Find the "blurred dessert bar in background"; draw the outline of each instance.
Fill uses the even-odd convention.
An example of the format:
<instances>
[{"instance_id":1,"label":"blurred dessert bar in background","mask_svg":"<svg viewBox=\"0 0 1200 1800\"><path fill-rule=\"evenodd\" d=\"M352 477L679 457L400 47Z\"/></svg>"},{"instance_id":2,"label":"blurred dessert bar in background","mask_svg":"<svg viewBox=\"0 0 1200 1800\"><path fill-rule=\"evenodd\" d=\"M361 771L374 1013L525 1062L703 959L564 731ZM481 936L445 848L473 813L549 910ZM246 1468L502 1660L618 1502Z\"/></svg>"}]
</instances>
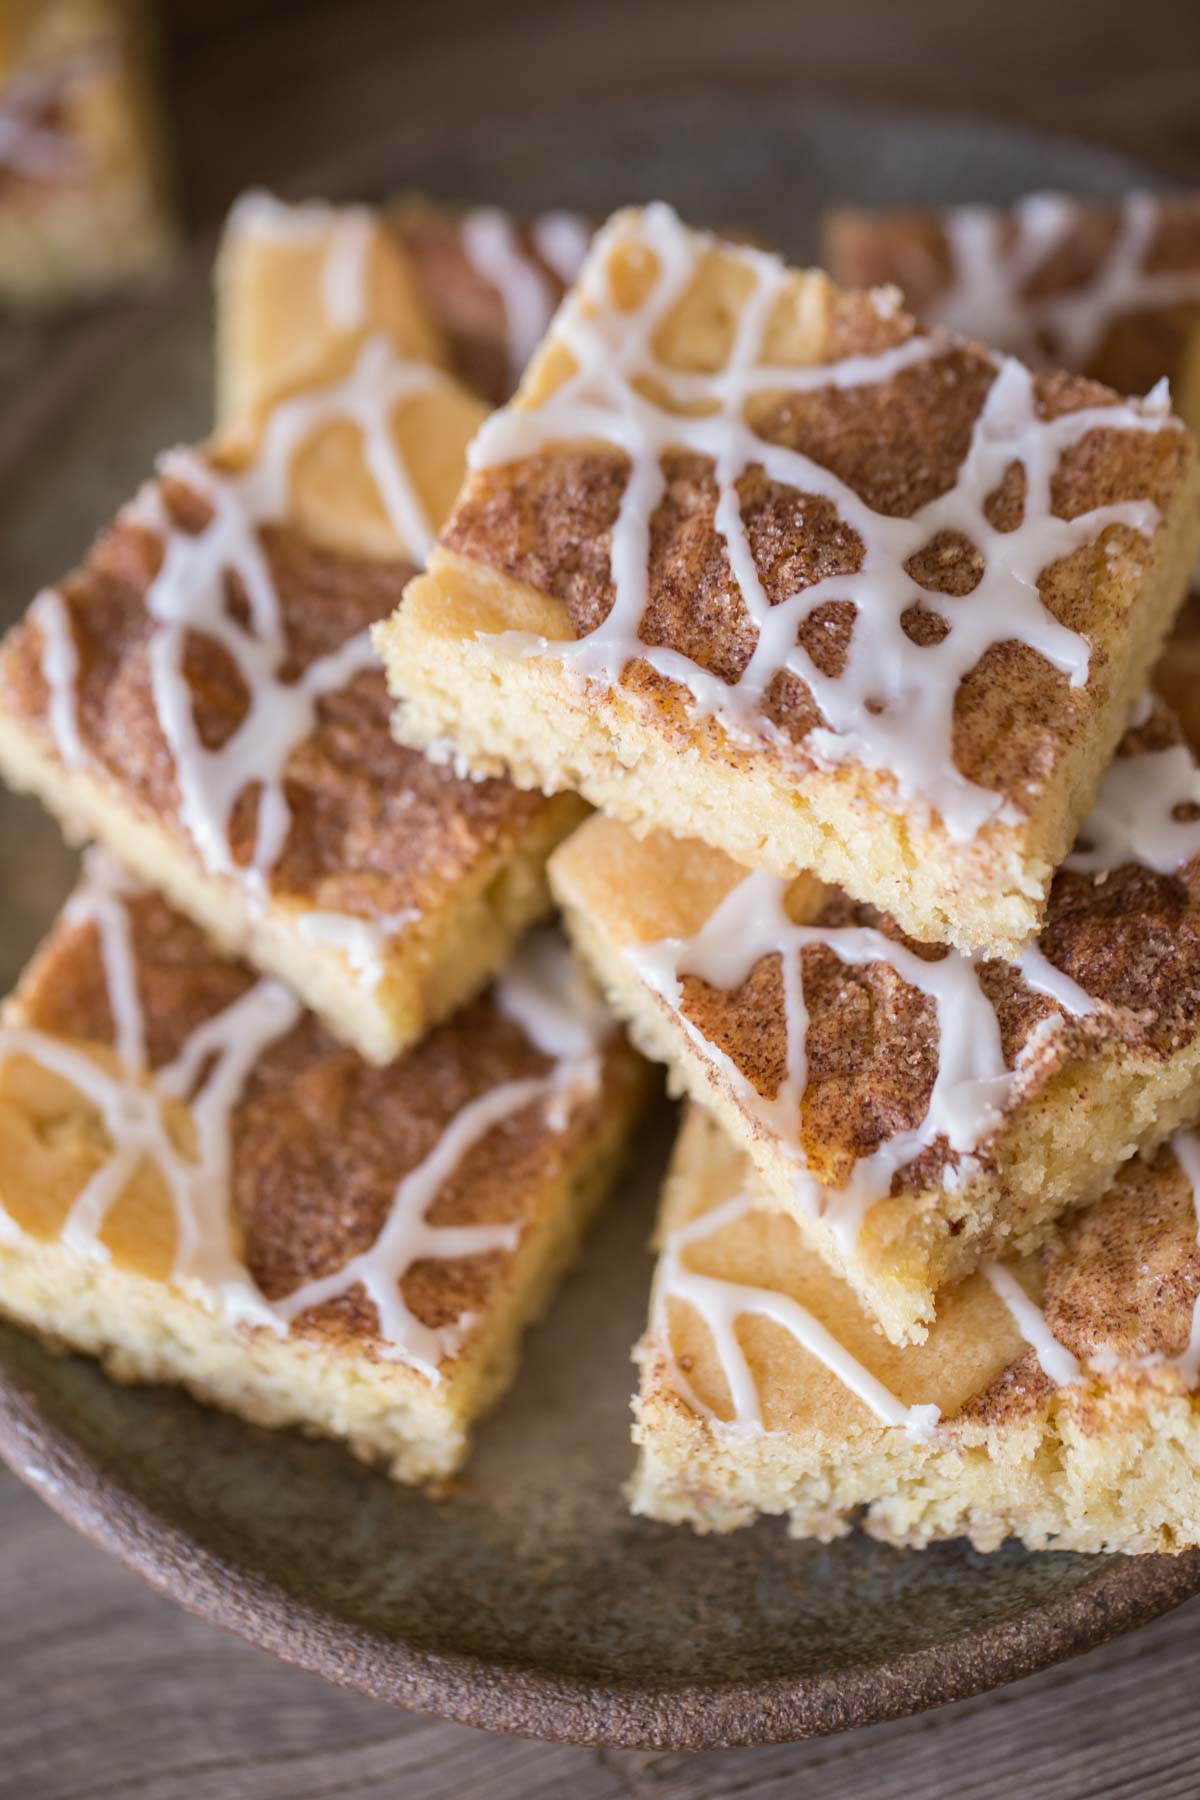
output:
<instances>
[{"instance_id":1,"label":"blurred dessert bar in background","mask_svg":"<svg viewBox=\"0 0 1200 1800\"><path fill-rule=\"evenodd\" d=\"M897 285L913 312L1038 366L1084 373L1127 395L1145 393L1166 376L1177 413L1194 428L1200 427L1200 195L1132 193L1117 201L1089 200L1041 192L1002 209L975 205L935 212L910 210L878 213L848 208L831 213L824 223L824 262L836 280L855 286Z\"/></svg>"},{"instance_id":2,"label":"blurred dessert bar in background","mask_svg":"<svg viewBox=\"0 0 1200 1800\"><path fill-rule=\"evenodd\" d=\"M338 342L383 333L400 354L449 367L473 393L495 406L508 399L586 254L592 230L580 215L556 211L522 221L495 207L452 209L412 195L381 206L282 202L265 192L245 194L229 215L218 263L218 417L228 424L306 374Z\"/></svg>"},{"instance_id":3,"label":"blurred dessert bar in background","mask_svg":"<svg viewBox=\"0 0 1200 1800\"><path fill-rule=\"evenodd\" d=\"M145 280L166 268L175 244L146 10L137 0L6 0L0 11L0 305L27 310L92 299Z\"/></svg>"}]
</instances>

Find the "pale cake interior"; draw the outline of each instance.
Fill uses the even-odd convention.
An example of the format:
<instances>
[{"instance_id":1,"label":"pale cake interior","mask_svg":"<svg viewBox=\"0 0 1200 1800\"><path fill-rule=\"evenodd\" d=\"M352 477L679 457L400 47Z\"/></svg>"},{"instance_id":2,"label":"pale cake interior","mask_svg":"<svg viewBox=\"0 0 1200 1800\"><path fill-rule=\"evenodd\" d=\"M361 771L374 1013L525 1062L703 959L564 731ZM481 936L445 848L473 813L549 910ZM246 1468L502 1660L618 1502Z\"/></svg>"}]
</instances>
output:
<instances>
[{"instance_id":1,"label":"pale cake interior","mask_svg":"<svg viewBox=\"0 0 1200 1800\"><path fill-rule=\"evenodd\" d=\"M788 1218L753 1205L758 1192L750 1162L697 1107L682 1128L660 1221L664 1251L652 1324L640 1348L641 1388L635 1407L639 1462L630 1493L636 1513L706 1531L729 1531L762 1514L784 1515L797 1535L832 1539L857 1520L873 1537L908 1547L963 1535L985 1551L1014 1536L1032 1549L1174 1551L1196 1541L1200 1526L1195 1476L1200 1420L1187 1353L1200 1274L1193 1187L1171 1150L1126 1166L1115 1187L1035 1259L1005 1268L1023 1305L1023 1322L983 1273L972 1277L947 1301L926 1344L897 1349L880 1338L848 1289L832 1279Z\"/></svg>"},{"instance_id":2,"label":"pale cake interior","mask_svg":"<svg viewBox=\"0 0 1200 1800\"><path fill-rule=\"evenodd\" d=\"M504 994L480 1000L386 1071L370 1068L293 1003L254 1060L218 1122L211 1181L192 1251L153 1143L108 1196L108 1213L87 1218L86 1190L120 1150L92 1094L80 1090L71 1056L124 1093L150 1095L182 1157L196 1157L200 1115L169 1096L171 1071L207 1031L218 1062L212 1075L199 1068L196 1106L203 1110L251 1020L222 1039L221 1020L270 988L244 966L220 959L193 925L152 895L121 884L76 896L23 980L0 1035L0 1308L53 1341L99 1356L117 1379L181 1383L198 1398L265 1425L295 1425L340 1438L405 1481L444 1477L463 1459L468 1426L512 1378L521 1331L543 1306L610 1180L645 1084L632 1055L587 1014L594 1049L554 1061L509 1014ZM223 1299L233 1274L253 1283L254 1305L280 1308L296 1290L367 1256L361 1281L344 1284L277 1328L247 1304ZM112 1046L128 1022L119 971L132 955L136 1014L149 1069L139 1078ZM384 1258L371 1279L389 1281L404 1313L389 1327L369 1294L370 1254ZM409 1182L437 1163L419 1220L398 1221ZM464 1133L481 1105L496 1113ZM398 1225L408 1249L386 1248Z\"/></svg>"},{"instance_id":3,"label":"pale cake interior","mask_svg":"<svg viewBox=\"0 0 1200 1800\"><path fill-rule=\"evenodd\" d=\"M643 442L716 442L717 372L745 353L736 333L754 296L758 254L663 226L660 210L619 216L598 239L566 319L531 369L510 412L488 426L438 549L379 638L398 705L396 731L414 745L450 737L473 765L546 790L573 788L614 818L708 841L744 863L789 876L808 869L889 910L914 937L1012 955L1037 927L1053 870L1065 855L1169 626L1200 543L1195 453L1181 429L1152 425L1099 386L1066 376L1031 377L1032 437L1110 413L1113 430L1082 424L1059 458L1049 493L1054 519L1088 522L1037 575L1045 611L1090 647L1086 679L1075 686L1024 640L994 643L945 699L951 780L996 797L1000 810L966 833L919 798L906 798L891 768L824 753L824 715L786 658L758 701L741 697L757 641L719 529L713 460L688 449L629 457L617 447L650 415ZM797 629L806 662L835 688L854 650L853 606L836 598L838 577L850 588L873 539L963 486L966 451L995 384L996 360L980 347L924 335L890 298L839 292L821 275L786 274L770 265L779 292L763 324L759 360L780 373L746 403L753 441L738 450L740 533L769 610L824 580L830 593ZM934 530L895 576L911 601L897 638L936 658L945 621L928 617L1003 570L1000 550L985 564L973 539ZM598 364L596 404L572 401L580 366L566 340L613 346L642 330L668 255L692 257L688 278L627 389L648 412L630 415L612 400L612 442L603 439L611 383L627 380L624 363ZM835 480L875 524L848 531L836 504L786 486L753 466L798 451L817 484ZM998 537L1043 528L1007 475L983 505ZM657 478L642 551L622 501L630 473ZM622 626L599 629L614 598L609 547L621 530ZM1151 502L1149 536L1128 524L1128 506ZM812 370L829 364L830 384L813 385Z\"/></svg>"}]
</instances>

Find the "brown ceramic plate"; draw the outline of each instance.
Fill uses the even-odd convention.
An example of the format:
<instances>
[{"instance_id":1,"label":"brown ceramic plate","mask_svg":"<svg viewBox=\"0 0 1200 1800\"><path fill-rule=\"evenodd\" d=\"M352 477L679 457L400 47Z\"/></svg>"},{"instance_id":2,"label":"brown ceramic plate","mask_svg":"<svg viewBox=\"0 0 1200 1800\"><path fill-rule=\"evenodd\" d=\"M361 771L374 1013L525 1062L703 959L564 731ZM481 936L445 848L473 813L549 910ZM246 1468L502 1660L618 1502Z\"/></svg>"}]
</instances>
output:
<instances>
[{"instance_id":1,"label":"brown ceramic plate","mask_svg":"<svg viewBox=\"0 0 1200 1800\"><path fill-rule=\"evenodd\" d=\"M1200 1590L1200 1558L1095 1558L1008 1550L984 1558L959 1544L903 1555L854 1536L830 1547L790 1542L776 1523L715 1540L630 1519L620 1492L629 1469L630 1348L644 1320L650 1265L645 1247L670 1124L665 1120L544 1326L533 1335L516 1389L483 1431L461 1488L437 1502L392 1486L333 1447L248 1428L167 1391L118 1389L83 1359L54 1357L14 1329L0 1329L0 1452L64 1517L186 1605L290 1660L382 1699L517 1733L617 1745L691 1747L784 1740L886 1718L987 1688L1087 1648ZM812 255L816 211L834 199L886 202L997 198L1049 183L1088 193L1114 192L1147 175L1120 155L1009 127L774 95L693 91L685 96L433 128L413 125L321 186L379 194L399 185L524 208L567 204L600 213L623 201L665 195L693 217L743 224L801 257ZM131 324L103 328L42 377L0 434L0 590L10 613L67 565L166 443L203 432L210 413L209 302L200 270ZM0 802L1 975L11 981L68 884L72 859L35 808Z\"/></svg>"}]
</instances>

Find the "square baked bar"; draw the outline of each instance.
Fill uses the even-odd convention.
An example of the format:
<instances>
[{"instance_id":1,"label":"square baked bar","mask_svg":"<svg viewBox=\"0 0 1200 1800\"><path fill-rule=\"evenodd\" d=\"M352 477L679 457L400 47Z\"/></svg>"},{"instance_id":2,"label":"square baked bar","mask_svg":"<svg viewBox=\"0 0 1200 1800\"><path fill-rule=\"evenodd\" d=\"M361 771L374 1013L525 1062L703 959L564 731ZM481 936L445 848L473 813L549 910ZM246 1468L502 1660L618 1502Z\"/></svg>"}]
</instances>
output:
<instances>
[{"instance_id":1,"label":"square baked bar","mask_svg":"<svg viewBox=\"0 0 1200 1800\"><path fill-rule=\"evenodd\" d=\"M11 784L39 795L73 835L98 838L225 946L285 980L365 1057L384 1063L467 1000L504 966L521 931L548 908L545 856L584 811L573 795L549 800L500 780L475 781L394 742L386 690L368 629L393 609L456 485L466 442L483 409L441 372L399 358L377 337L349 350L351 364L270 407L258 428L199 451L173 451L72 576L40 596L0 649L0 767Z\"/></svg>"},{"instance_id":2,"label":"square baked bar","mask_svg":"<svg viewBox=\"0 0 1200 1800\"><path fill-rule=\"evenodd\" d=\"M562 295L577 275L592 235L588 222L564 210L520 220L495 207L456 211L411 196L386 207L285 202L258 190L241 197L229 215L216 270L218 417L228 424L310 371L336 343L384 333L399 353L448 366L468 388L495 406L508 399L545 333Z\"/></svg>"},{"instance_id":3,"label":"square baked bar","mask_svg":"<svg viewBox=\"0 0 1200 1800\"><path fill-rule=\"evenodd\" d=\"M445 366L450 353L444 336L422 302L411 260L377 209L362 205L335 206L318 201L287 203L257 189L241 196L228 215L214 272L217 418L222 427L238 425L275 397L320 373L332 354L343 356L370 337L383 338L400 358Z\"/></svg>"},{"instance_id":4,"label":"square baked bar","mask_svg":"<svg viewBox=\"0 0 1200 1800\"><path fill-rule=\"evenodd\" d=\"M1041 935L1016 964L915 944L887 917L815 882L747 872L711 847L658 834L640 841L620 823L594 817L554 854L550 878L576 945L645 1052L667 1063L754 1161L771 1203L785 1211L896 1343L926 1335L940 1290L964 1278L985 1256L1035 1247L1062 1212L1104 1192L1121 1162L1200 1118L1200 772L1166 709L1152 707L1126 736L1073 853L1055 878Z\"/></svg>"},{"instance_id":5,"label":"square baked bar","mask_svg":"<svg viewBox=\"0 0 1200 1800\"><path fill-rule=\"evenodd\" d=\"M1200 541L1196 448L1161 400L1128 403L1080 377L1039 376L976 345L919 328L889 295L839 292L820 274L795 274L767 254L689 231L662 206L618 215L603 232L512 407L492 418L471 447L471 473L426 570L377 639L388 665L401 739L417 745L451 738L472 765L549 791L571 788L636 827L701 838L746 864L789 877L808 869L891 912L913 937L1013 955L1039 926L1052 873L1069 848L1181 599Z\"/></svg>"},{"instance_id":6,"label":"square baked bar","mask_svg":"<svg viewBox=\"0 0 1200 1800\"><path fill-rule=\"evenodd\" d=\"M163 148L142 7L137 0L6 0L0 20L0 302L18 308L37 308L90 299L162 271L176 243L167 203Z\"/></svg>"},{"instance_id":7,"label":"square baked bar","mask_svg":"<svg viewBox=\"0 0 1200 1800\"><path fill-rule=\"evenodd\" d=\"M1200 427L1200 194L1134 192L1118 202L1087 201L1056 193L1035 193L1007 208L968 206L937 211L870 212L848 208L830 215L824 228L824 261L835 279L853 287L896 284L914 313L1038 365L1085 373L1123 393L1144 393L1168 377L1177 412L1194 429Z\"/></svg>"},{"instance_id":8,"label":"square baked bar","mask_svg":"<svg viewBox=\"0 0 1200 1800\"><path fill-rule=\"evenodd\" d=\"M9 1003L0 1032L0 1311L54 1341L99 1357L118 1380L181 1383L199 1399L268 1426L296 1425L338 1438L408 1482L445 1476L464 1458L469 1426L511 1380L521 1331L542 1308L611 1179L646 1086L643 1071L571 965L560 939L536 934L498 985L384 1071L342 1046L280 983L220 957L192 923L96 860Z\"/></svg>"},{"instance_id":9,"label":"square baked bar","mask_svg":"<svg viewBox=\"0 0 1200 1800\"><path fill-rule=\"evenodd\" d=\"M1014 1536L1032 1549L1174 1553L1200 1543L1200 1354L1196 1184L1200 1177L1200 1142L1184 1133L1152 1160L1127 1163L1109 1193L1070 1222L1034 1259L989 1265L950 1296L925 1344L897 1350L882 1340L848 1288L831 1276L789 1219L758 1207L753 1168L710 1119L694 1108L684 1125L665 1193L652 1320L639 1351L641 1387L635 1408L640 1459L630 1494L635 1512L702 1531L729 1531L763 1514L784 1515L796 1536L831 1539L858 1521L873 1538L910 1547L964 1535L985 1551Z\"/></svg>"}]
</instances>

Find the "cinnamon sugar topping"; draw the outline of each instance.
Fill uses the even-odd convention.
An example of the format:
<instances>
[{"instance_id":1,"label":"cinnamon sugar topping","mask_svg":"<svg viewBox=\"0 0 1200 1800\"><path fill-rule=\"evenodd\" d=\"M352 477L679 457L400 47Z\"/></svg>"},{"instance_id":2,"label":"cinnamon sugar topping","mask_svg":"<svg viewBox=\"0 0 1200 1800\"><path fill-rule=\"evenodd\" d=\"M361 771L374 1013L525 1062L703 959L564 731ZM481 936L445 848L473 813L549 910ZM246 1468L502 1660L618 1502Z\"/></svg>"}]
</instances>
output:
<instances>
[{"instance_id":1,"label":"cinnamon sugar topping","mask_svg":"<svg viewBox=\"0 0 1200 1800\"><path fill-rule=\"evenodd\" d=\"M106 1156L76 1198L61 1231L62 1242L79 1255L107 1259L102 1233L109 1212L143 1165L152 1164L162 1176L176 1221L173 1279L234 1320L284 1333L303 1316L359 1293L371 1307L382 1350L437 1381L439 1366L459 1345L471 1319L461 1311L432 1325L416 1315L402 1291L410 1270L514 1250L521 1237L520 1221L442 1223L434 1216L439 1197L467 1155L500 1125L540 1110L544 1131L561 1132L600 1088L602 1047L612 1028L606 1014L582 987L561 942L535 933L495 992L496 1007L517 1022L531 1072L489 1081L454 1110L428 1149L398 1181L379 1229L362 1250L344 1257L332 1271L280 1287L277 1270L257 1280L246 1265L236 1236L234 1203L241 1110L273 1059L287 1065L289 1041L307 1025L298 1001L277 981L251 979L201 949L202 963L239 978L186 1029L170 1060L151 1066L150 1029L160 1023L144 1003L133 916L144 897L102 854L91 852L84 882L63 915L66 928L97 933L101 1012L111 1019L112 1056L96 1057L70 1040L85 1024L77 979L63 998L73 1031L57 1029L53 1005L45 1024L16 1019L0 1029L0 1056L27 1059L71 1085L99 1114L109 1141ZM15 1220L0 1211L6 1238L20 1237ZM179 1131L180 1106L191 1120L191 1135ZM391 1073L371 1071L375 1084L393 1082ZM296 1221L293 1216L288 1238L294 1253Z\"/></svg>"},{"instance_id":2,"label":"cinnamon sugar topping","mask_svg":"<svg viewBox=\"0 0 1200 1800\"><path fill-rule=\"evenodd\" d=\"M1098 1013L1120 1019L1120 1000L1097 1000L1035 944L1011 971L980 955L914 948L878 926L832 920L797 925L788 914L789 883L760 870L738 881L694 936L627 946L626 958L722 1076L753 1120L767 1131L794 1166L794 1192L806 1211L825 1220L846 1249L853 1245L867 1210L893 1190L893 1183L937 1145L945 1152L944 1181L960 1180L1034 1077L1047 1032ZM841 1184L831 1180L806 1147L803 1120L809 1089L809 1016L805 956L818 947L832 954L844 973L871 966L888 968L928 1010L904 1033L912 1072L921 1079L915 1111L898 1107L881 1137L859 1147ZM1168 749L1133 750L1119 758L1080 837L1079 868L1102 883L1111 871L1149 867L1161 876L1173 875L1200 853L1196 826L1175 821L1180 795L1196 793L1200 781L1189 753L1178 745ZM719 1016L698 1009L696 983L719 998L737 993L771 964L777 969L768 1013L755 1012L755 1040L760 1052L753 1080L731 1040L722 1047ZM1032 1025L1012 1029L1021 993L1044 1001ZM778 1020L783 1051L768 1073L766 1029ZM931 1074L924 1078L921 1045L929 1035L932 1047ZM1164 780L1163 758L1169 759L1171 780Z\"/></svg>"},{"instance_id":3,"label":"cinnamon sugar topping","mask_svg":"<svg viewBox=\"0 0 1200 1800\"><path fill-rule=\"evenodd\" d=\"M367 341L346 379L298 394L271 409L256 456L245 468L230 469L192 450L173 450L160 459L158 475L118 517L118 531L139 533L160 549L157 568L144 591L151 703L170 758L178 799L178 818L207 872L236 881L252 907L265 905L270 879L284 852L292 819L285 779L290 760L315 731L320 711L377 663L365 625L308 660L298 673L268 538L289 516L291 467L297 455L319 429L344 420L360 431L365 462L396 536L418 556L430 543L430 526L390 428L393 409L444 380L436 370L396 358L381 339ZM68 608L57 590L47 590L31 610L42 639L41 667L48 695L48 722L59 756L76 768L89 762L78 712L79 656ZM409 907L376 922L322 910L305 919L303 930L316 941L339 943L358 967L378 972L385 937L416 916ZM245 694L244 707L217 736L206 728L192 669L198 642L222 661L221 691ZM257 795L249 844L244 844L249 794Z\"/></svg>"}]
</instances>

